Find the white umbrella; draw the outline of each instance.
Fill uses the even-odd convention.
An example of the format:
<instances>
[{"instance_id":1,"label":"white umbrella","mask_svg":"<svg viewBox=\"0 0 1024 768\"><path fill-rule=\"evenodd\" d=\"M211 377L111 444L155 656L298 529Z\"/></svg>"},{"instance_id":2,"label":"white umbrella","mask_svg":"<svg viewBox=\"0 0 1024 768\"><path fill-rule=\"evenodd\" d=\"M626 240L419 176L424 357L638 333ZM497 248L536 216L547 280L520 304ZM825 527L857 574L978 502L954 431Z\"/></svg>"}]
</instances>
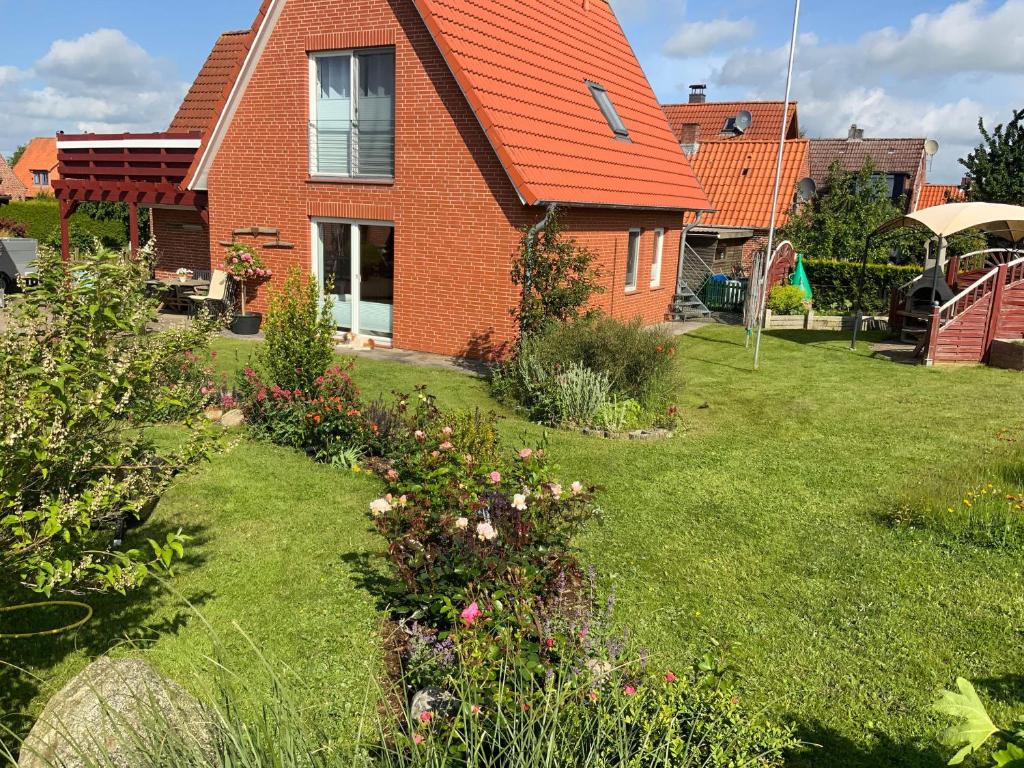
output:
<instances>
[{"instance_id":1,"label":"white umbrella","mask_svg":"<svg viewBox=\"0 0 1024 768\"><path fill-rule=\"evenodd\" d=\"M926 228L939 237L946 237L968 229L974 228L1013 242L1024 239L1024 207L993 203L968 202L966 203L950 203L929 208L907 215L898 217L880 226L872 235L880 235L902 227Z\"/></svg>"}]
</instances>

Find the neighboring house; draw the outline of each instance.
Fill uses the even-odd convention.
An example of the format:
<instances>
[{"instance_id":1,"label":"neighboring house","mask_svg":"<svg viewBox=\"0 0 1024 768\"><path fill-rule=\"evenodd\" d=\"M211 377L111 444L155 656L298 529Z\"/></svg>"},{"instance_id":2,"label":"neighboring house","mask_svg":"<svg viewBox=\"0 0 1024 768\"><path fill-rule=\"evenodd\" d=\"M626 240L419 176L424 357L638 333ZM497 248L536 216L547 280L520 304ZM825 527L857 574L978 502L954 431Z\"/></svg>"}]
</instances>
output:
<instances>
[{"instance_id":1,"label":"neighboring house","mask_svg":"<svg viewBox=\"0 0 1024 768\"><path fill-rule=\"evenodd\" d=\"M810 173L816 184L819 192L827 194L827 178L832 164L838 162L844 171L856 173L863 168L867 160L871 160L877 174L883 177L893 201L904 200L906 212L910 213L918 209L922 190L927 180L928 140L923 138L864 138L864 130L852 125L846 139L812 139L810 145Z\"/></svg>"},{"instance_id":2,"label":"neighboring house","mask_svg":"<svg viewBox=\"0 0 1024 768\"><path fill-rule=\"evenodd\" d=\"M686 241L712 271L728 274L748 271L755 252L765 247L770 226L779 142L774 141L720 141L703 143L691 159L694 170L711 202L714 212L703 216L700 224L690 231ZM780 227L787 223L790 214L798 204L798 184L809 175L809 141L795 138L784 143L782 174L776 224Z\"/></svg>"},{"instance_id":3,"label":"neighboring house","mask_svg":"<svg viewBox=\"0 0 1024 768\"><path fill-rule=\"evenodd\" d=\"M673 132L688 155L694 153L702 142L730 140L763 141L779 141L783 126L784 102L707 102L704 85L692 85L688 103L662 105ZM801 138L796 104L792 102L786 114L786 140Z\"/></svg>"},{"instance_id":4,"label":"neighboring house","mask_svg":"<svg viewBox=\"0 0 1024 768\"><path fill-rule=\"evenodd\" d=\"M595 253L605 291L593 303L613 315L655 323L666 318L673 296L684 212L710 207L608 2L599 0L566 3L523 0L513 7L499 0L264 0L251 30L221 36L167 134L139 138L66 136L61 139L62 166L75 169L57 188L65 219L77 201L121 185L134 205L152 206L160 271L217 268L232 240L257 246L278 277L294 266L311 272L333 299L336 326L398 347L449 354L486 355L516 337L512 313L520 295L509 274L523 231L545 220L548 205L559 204L565 231ZM147 184L141 158L99 179L85 172L97 152L169 154L155 182ZM265 309L267 290L257 291L253 308Z\"/></svg>"},{"instance_id":5,"label":"neighboring house","mask_svg":"<svg viewBox=\"0 0 1024 768\"><path fill-rule=\"evenodd\" d=\"M37 196L41 194L52 195L54 191L52 183L60 178L58 168L56 138L37 137L30 141L13 169L15 174L26 188L30 197Z\"/></svg>"},{"instance_id":6,"label":"neighboring house","mask_svg":"<svg viewBox=\"0 0 1024 768\"><path fill-rule=\"evenodd\" d=\"M27 190L22 182L17 178L8 164L2 154L0 154L0 204L12 201L21 201L25 199L27 195Z\"/></svg>"},{"instance_id":7,"label":"neighboring house","mask_svg":"<svg viewBox=\"0 0 1024 768\"><path fill-rule=\"evenodd\" d=\"M966 193L961 185L924 184L918 202L917 211L951 202L966 202Z\"/></svg>"}]
</instances>

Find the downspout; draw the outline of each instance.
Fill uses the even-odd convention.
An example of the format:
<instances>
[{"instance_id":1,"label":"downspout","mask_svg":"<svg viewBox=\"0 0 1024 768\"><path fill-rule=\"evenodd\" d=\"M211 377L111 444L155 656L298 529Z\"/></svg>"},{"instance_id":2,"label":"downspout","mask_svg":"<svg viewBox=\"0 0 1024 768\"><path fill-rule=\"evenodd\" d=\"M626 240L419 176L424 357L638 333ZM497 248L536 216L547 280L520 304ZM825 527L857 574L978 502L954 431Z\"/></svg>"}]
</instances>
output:
<instances>
[{"instance_id":1,"label":"downspout","mask_svg":"<svg viewBox=\"0 0 1024 768\"><path fill-rule=\"evenodd\" d=\"M524 270L521 303L524 302L527 295L531 288L531 275L530 268L536 238L540 231L546 228L557 209L557 203L550 203L543 219L535 224L528 230L526 238L527 254L528 258L524 261ZM522 327L520 327L520 335L522 335Z\"/></svg>"},{"instance_id":2,"label":"downspout","mask_svg":"<svg viewBox=\"0 0 1024 768\"><path fill-rule=\"evenodd\" d=\"M691 223L683 226L681 234L680 247L678 262L676 293L673 300L672 312L674 317L682 316L683 312L683 289L685 285L684 269L686 257L687 237L690 230L700 225L704 211L697 211L695 220Z\"/></svg>"}]
</instances>

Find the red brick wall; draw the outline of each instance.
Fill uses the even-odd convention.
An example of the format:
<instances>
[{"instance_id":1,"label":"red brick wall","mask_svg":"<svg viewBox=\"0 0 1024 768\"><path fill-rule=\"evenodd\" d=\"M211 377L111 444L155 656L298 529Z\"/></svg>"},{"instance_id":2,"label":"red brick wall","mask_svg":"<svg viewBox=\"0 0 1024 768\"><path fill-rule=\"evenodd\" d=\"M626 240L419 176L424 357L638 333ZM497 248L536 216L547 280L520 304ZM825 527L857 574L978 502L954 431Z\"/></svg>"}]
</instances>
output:
<instances>
[{"instance_id":1,"label":"red brick wall","mask_svg":"<svg viewBox=\"0 0 1024 768\"><path fill-rule=\"evenodd\" d=\"M313 256L311 216L393 221L395 228L395 286L394 344L398 347L449 354L485 354L516 335L510 311L517 294L509 278L511 260L520 239L519 229L541 219L544 211L524 208L411 0L363 0L351 4L329 0L306 0L286 4L214 163L209 177L210 235L215 262L221 257L219 241L231 239L231 230L253 226L279 228L283 240L296 244L293 250L262 250L263 258L278 276L294 265L309 271ZM396 152L394 184L312 181L308 175L309 51L361 41L394 42L396 53ZM566 212L567 227L584 244L599 252L610 290L597 303L620 317L640 315L650 322L661 321L671 300L678 252L680 214L646 214L603 210ZM626 296L623 286L628 229L632 226L644 227L637 293ZM654 225L667 228L661 289L652 292L648 285ZM265 309L265 291L254 291L253 309Z\"/></svg>"},{"instance_id":2,"label":"red brick wall","mask_svg":"<svg viewBox=\"0 0 1024 768\"><path fill-rule=\"evenodd\" d=\"M169 277L179 268L184 267L195 271L211 269L210 242L205 226L197 211L193 210L165 209L152 209L151 214L151 227L157 243L156 270L158 277Z\"/></svg>"}]
</instances>

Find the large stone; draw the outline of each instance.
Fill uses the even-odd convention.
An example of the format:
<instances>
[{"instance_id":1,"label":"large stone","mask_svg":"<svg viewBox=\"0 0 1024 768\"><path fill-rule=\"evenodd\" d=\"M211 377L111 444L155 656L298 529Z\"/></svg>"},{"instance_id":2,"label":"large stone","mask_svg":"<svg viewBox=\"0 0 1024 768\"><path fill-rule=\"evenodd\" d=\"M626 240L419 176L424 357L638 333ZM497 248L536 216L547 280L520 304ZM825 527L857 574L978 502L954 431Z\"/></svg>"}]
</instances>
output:
<instances>
[{"instance_id":1,"label":"large stone","mask_svg":"<svg viewBox=\"0 0 1024 768\"><path fill-rule=\"evenodd\" d=\"M220 422L223 427L228 428L233 428L241 426L245 423L245 418L243 412L239 409L233 409L223 415Z\"/></svg>"},{"instance_id":2,"label":"large stone","mask_svg":"<svg viewBox=\"0 0 1024 768\"><path fill-rule=\"evenodd\" d=\"M18 768L84 768L103 757L102 765L131 768L139 762L131 756L139 744L155 744L162 735L155 731L171 729L183 740L195 745L195 755L207 755L209 765L213 762L215 738L209 718L198 701L177 684L163 678L145 661L138 659L113 660L104 656L85 669L50 700L21 748Z\"/></svg>"}]
</instances>

